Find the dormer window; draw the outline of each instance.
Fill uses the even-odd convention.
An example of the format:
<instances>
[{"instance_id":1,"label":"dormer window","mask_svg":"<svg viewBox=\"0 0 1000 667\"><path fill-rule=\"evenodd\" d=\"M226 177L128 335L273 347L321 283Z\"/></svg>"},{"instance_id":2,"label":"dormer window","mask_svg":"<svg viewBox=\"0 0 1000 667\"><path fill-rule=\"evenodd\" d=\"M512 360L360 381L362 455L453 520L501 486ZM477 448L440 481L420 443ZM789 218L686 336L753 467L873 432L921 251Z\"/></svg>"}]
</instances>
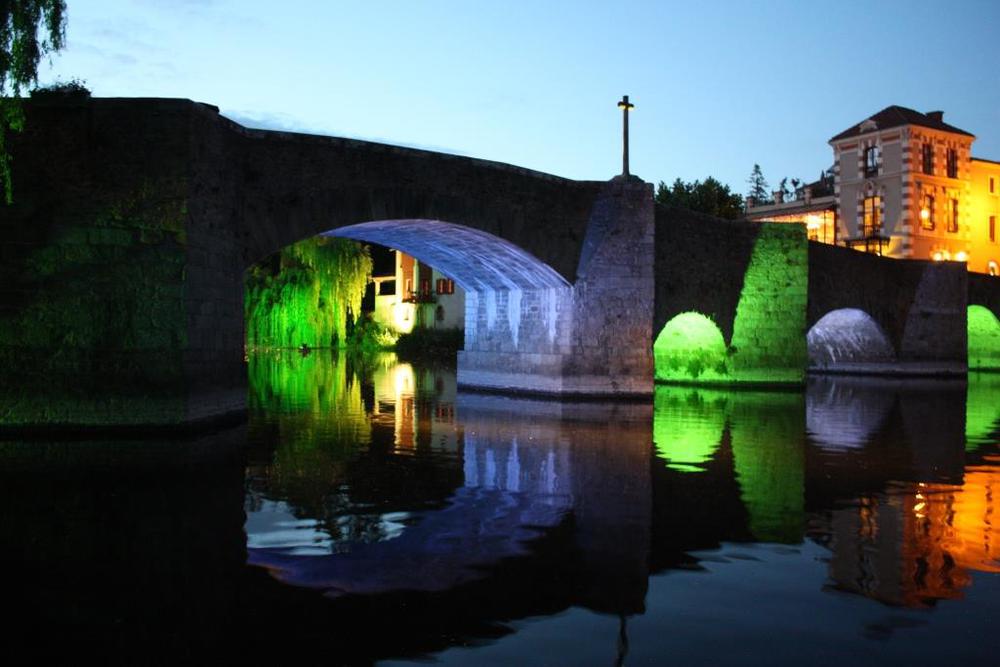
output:
<instances>
[{"instance_id":1,"label":"dormer window","mask_svg":"<svg viewBox=\"0 0 1000 667\"><path fill-rule=\"evenodd\" d=\"M868 177L873 176L877 176L879 168L878 163L879 154L877 146L872 146L865 149L864 162L864 176Z\"/></svg>"}]
</instances>

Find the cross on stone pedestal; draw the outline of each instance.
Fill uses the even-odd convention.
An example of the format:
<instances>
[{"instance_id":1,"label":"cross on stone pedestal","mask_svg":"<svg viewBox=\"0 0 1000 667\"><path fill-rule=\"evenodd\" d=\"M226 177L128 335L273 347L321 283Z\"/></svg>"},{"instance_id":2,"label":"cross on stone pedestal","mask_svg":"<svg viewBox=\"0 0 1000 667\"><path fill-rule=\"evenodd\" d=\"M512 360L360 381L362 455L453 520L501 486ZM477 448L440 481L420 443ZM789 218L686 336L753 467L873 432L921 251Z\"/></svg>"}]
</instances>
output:
<instances>
[{"instance_id":1,"label":"cross on stone pedestal","mask_svg":"<svg viewBox=\"0 0 1000 667\"><path fill-rule=\"evenodd\" d=\"M621 101L618 102L617 107L623 110L623 176L629 176L629 136L628 115L630 110L634 108L634 104L629 103L629 95L624 95Z\"/></svg>"}]
</instances>

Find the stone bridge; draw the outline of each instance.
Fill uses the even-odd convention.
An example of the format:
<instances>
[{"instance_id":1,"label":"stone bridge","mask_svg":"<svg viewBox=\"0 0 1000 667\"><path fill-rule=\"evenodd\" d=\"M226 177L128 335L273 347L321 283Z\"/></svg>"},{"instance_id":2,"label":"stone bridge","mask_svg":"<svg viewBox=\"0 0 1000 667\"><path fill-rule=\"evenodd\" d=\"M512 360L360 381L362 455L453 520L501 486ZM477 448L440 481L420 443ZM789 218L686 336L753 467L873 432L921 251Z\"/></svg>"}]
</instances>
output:
<instances>
[{"instance_id":1,"label":"stone bridge","mask_svg":"<svg viewBox=\"0 0 1000 667\"><path fill-rule=\"evenodd\" d=\"M657 380L802 384L807 365L829 370L964 372L966 362L966 309L986 333L975 366L1000 366L997 279L969 277L956 266L895 262L809 245L799 226L727 222L654 206L651 185L633 177L602 182L574 181L494 162L354 140L247 129L220 116L216 108L186 100L66 98L29 102L27 129L11 137L15 201L0 213L0 428L41 428L187 426L243 411L245 404L243 273L251 264L292 243L321 233L390 245L440 269L466 290L465 346L458 360L459 382L467 387L569 396L650 396Z\"/></svg>"}]
</instances>

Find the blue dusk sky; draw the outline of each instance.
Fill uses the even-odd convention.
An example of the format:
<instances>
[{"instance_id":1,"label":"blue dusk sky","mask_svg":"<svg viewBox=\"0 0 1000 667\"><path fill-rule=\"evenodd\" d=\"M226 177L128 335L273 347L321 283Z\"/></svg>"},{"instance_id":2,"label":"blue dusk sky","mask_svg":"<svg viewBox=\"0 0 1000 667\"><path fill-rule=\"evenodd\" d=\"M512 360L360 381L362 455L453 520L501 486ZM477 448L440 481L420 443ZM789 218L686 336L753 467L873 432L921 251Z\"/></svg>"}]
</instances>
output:
<instances>
[{"instance_id":1,"label":"blue dusk sky","mask_svg":"<svg viewBox=\"0 0 1000 667\"><path fill-rule=\"evenodd\" d=\"M784 176L812 179L833 162L828 138L891 104L945 112L945 121L977 135L973 155L1000 161L1000 0L767 2L742 1L646 2L507 0L503 2L239 0L68 0L68 46L40 69L40 83L80 78L99 96L183 97L217 105L226 116L250 126L350 137L451 152L508 163L576 179L608 179L621 169L621 113L614 103L627 93L637 106L631 118L631 171L652 182L714 176L743 194L752 164L759 162L773 187Z\"/></svg>"}]
</instances>

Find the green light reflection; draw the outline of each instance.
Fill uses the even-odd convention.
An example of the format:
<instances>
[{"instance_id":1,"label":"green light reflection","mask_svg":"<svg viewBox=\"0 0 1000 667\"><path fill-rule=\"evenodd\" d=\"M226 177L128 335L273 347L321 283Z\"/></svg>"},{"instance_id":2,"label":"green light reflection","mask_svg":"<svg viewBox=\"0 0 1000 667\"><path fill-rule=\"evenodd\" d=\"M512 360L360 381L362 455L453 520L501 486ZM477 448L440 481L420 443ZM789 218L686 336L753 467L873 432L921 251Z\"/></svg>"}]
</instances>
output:
<instances>
[{"instance_id":1,"label":"green light reflection","mask_svg":"<svg viewBox=\"0 0 1000 667\"><path fill-rule=\"evenodd\" d=\"M997 434L1000 428L1000 375L989 373L970 373L968 377L966 409L966 419L965 434L967 451L973 451L984 445L993 445L997 438L989 436Z\"/></svg>"},{"instance_id":2,"label":"green light reflection","mask_svg":"<svg viewBox=\"0 0 1000 667\"><path fill-rule=\"evenodd\" d=\"M802 539L804 523L805 465L805 399L801 393L711 389L668 386L656 386L653 435L656 452L668 468L684 473L705 472L721 447L728 442L731 449L741 500L748 512L750 532L759 540L786 543L798 543Z\"/></svg>"}]
</instances>

